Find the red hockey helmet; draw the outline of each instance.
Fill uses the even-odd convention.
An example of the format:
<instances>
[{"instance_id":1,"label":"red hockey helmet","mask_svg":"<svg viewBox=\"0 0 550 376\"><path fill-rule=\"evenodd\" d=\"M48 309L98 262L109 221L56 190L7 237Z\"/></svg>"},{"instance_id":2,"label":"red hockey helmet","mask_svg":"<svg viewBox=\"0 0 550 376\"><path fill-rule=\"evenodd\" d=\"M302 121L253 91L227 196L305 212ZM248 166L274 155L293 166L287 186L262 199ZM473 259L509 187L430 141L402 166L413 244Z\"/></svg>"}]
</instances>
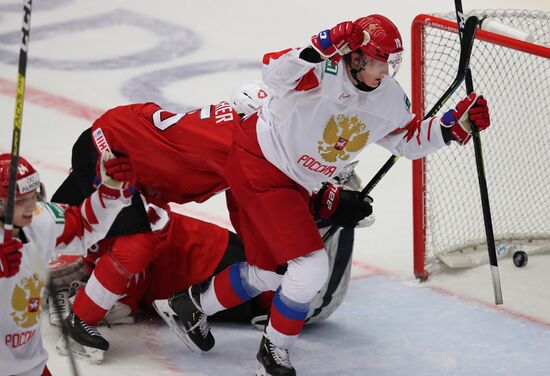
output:
<instances>
[{"instance_id":1,"label":"red hockey helmet","mask_svg":"<svg viewBox=\"0 0 550 376\"><path fill-rule=\"evenodd\" d=\"M25 159L23 157L19 157L19 159L16 182L16 195L27 193L40 188L40 176L33 166ZM8 192L10 168L11 155L7 153L3 154L0 154L0 197L8 197Z\"/></svg>"},{"instance_id":2,"label":"red hockey helmet","mask_svg":"<svg viewBox=\"0 0 550 376\"><path fill-rule=\"evenodd\" d=\"M395 75L402 60L403 46L402 39L398 29L394 23L384 16L375 14L364 17L360 18L353 23L357 26L368 32L370 36L370 41L359 48L364 55L380 61L385 62L392 66Z\"/></svg>"}]
</instances>

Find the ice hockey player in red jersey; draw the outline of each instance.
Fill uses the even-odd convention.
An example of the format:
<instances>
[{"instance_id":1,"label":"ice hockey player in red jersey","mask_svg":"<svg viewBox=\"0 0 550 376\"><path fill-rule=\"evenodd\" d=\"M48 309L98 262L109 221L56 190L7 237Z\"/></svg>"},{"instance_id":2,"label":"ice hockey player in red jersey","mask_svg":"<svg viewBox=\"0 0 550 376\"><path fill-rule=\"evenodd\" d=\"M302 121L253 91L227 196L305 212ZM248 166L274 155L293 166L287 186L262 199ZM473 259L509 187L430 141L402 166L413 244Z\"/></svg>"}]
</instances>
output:
<instances>
[{"instance_id":1,"label":"ice hockey player in red jersey","mask_svg":"<svg viewBox=\"0 0 550 376\"><path fill-rule=\"evenodd\" d=\"M241 116L233 107L232 103L224 101L214 105L210 105L182 114L173 113L163 109L154 103L136 104L118 107L108 111L94 122L91 130L92 138L97 149L101 151L105 142L117 153L128 157L136 168L137 182L136 188L145 195L167 202L183 203L192 201L201 202L228 187L222 175L234 128L241 121ZM255 105L246 114L256 111L267 97L267 93L260 82L245 87L247 95L254 98ZM235 98L238 106L243 106L243 102Z\"/></svg>"},{"instance_id":2,"label":"ice hockey player in red jersey","mask_svg":"<svg viewBox=\"0 0 550 376\"><path fill-rule=\"evenodd\" d=\"M100 362L109 346L108 342L93 328L125 292L132 276L145 270L159 254L162 248L154 246L159 242L158 237L171 236L169 202L184 203L192 201L201 202L228 187L222 173L231 143L233 130L243 116L256 111L268 97L267 88L260 82L242 84L232 96L231 101L208 106L183 114L170 113L153 103L126 105L109 110L94 122L93 126L80 136L73 148L71 173L52 198L55 202L78 203L88 193L94 190L94 180L98 153L105 149L111 150L134 167L136 172L135 185L137 192L132 199L132 205L121 212L108 233L108 237L115 237L110 252L97 260L95 268L85 288L78 291L70 314L66 321L69 337L81 346L73 346L78 355ZM94 332L77 330L73 323L81 323Z\"/></svg>"},{"instance_id":3,"label":"ice hockey player in red jersey","mask_svg":"<svg viewBox=\"0 0 550 376\"><path fill-rule=\"evenodd\" d=\"M211 277L222 264L228 266L227 262L221 259L244 260L244 252L240 241L235 234L224 228L201 220L170 211L170 221L165 230L149 232L151 240L147 245L157 256L141 271L135 274L129 279L127 288L123 295L118 296L118 306L108 312L102 319L107 323L112 324L133 322L131 315L135 317L143 310L154 313L151 303L155 299L169 298L170 294ZM69 291L79 287L87 281L99 260L104 256L111 253L118 237L108 237L97 243L84 259L63 255L49 263L53 281L58 289L58 299L69 299ZM99 278L108 288L111 284L110 274L101 272L102 264L98 264ZM64 316L69 315L70 301L60 301ZM55 313L50 311L50 324L59 325ZM101 291L96 288L91 298L101 297ZM86 308L93 310L93 304L88 304ZM61 292L65 292L67 296L61 296ZM121 308L120 303L126 306ZM122 314L123 309L126 313Z\"/></svg>"},{"instance_id":4,"label":"ice hockey player in red jersey","mask_svg":"<svg viewBox=\"0 0 550 376\"><path fill-rule=\"evenodd\" d=\"M487 101L475 93L466 97L444 115L422 121L411 114L407 97L393 76L398 67L403 53L403 42L396 26L383 15L370 15L353 21L343 22L312 37L310 46L267 54L263 58L263 79L273 95L257 114L245 120L236 128L224 175L230 187L230 209L232 222L245 246L247 262L233 265L215 276L210 283L194 285L189 290L172 296L167 303L186 326L186 336L190 347L198 351L208 351L216 344L207 324L207 317L220 311L240 304L269 289L276 289L269 320L257 354L259 364L258 375L296 375L288 351L294 344L302 328L312 299L328 277L328 257L311 213L330 219L342 227L351 227L372 213L371 199L362 200L358 191L350 191L331 181L344 166L358 157L359 153L375 142L394 154L413 159L432 153L453 141L463 144L469 141L471 121L482 131L490 125ZM287 265L280 287L271 285L276 267Z\"/></svg>"},{"instance_id":5,"label":"ice hockey player in red jersey","mask_svg":"<svg viewBox=\"0 0 550 376\"><path fill-rule=\"evenodd\" d=\"M131 194L126 186L128 181L112 179L112 171L123 171L128 176L134 175L131 166L121 166L120 160L105 152L101 157L100 169L103 181L95 193L84 199L81 207L72 207L43 201L40 196L41 184L39 174L25 158L19 157L13 218L13 227L11 240L4 228L5 213L7 202L11 154L0 154L0 333L2 340L0 344L0 361L2 374L11 375L50 375L46 365L48 355L42 344L40 325L41 301L45 280L44 271L53 251L85 255L88 248L104 237L119 211L130 203Z\"/></svg>"},{"instance_id":6,"label":"ice hockey player in red jersey","mask_svg":"<svg viewBox=\"0 0 550 376\"><path fill-rule=\"evenodd\" d=\"M235 234L221 227L174 212L169 212L170 220L165 230L150 232L152 241L148 245L157 256L143 271L135 274L130 278L125 292L103 317L103 321L109 325L133 323L135 316L144 311L153 312L152 301L162 299L166 299L172 294L187 288L193 284L206 280L234 263L245 261L245 255L242 243ZM313 300L306 321L311 323L328 318L342 303L349 284L354 235L354 228L348 228L337 232L327 243L325 247L329 256L330 278ZM62 256L50 264L53 282L58 288L54 298L59 300L58 305L63 311L63 317L68 316L70 309L69 295L72 295L73 286L81 286L87 280L98 259L111 252L117 238L109 237L99 242L92 252L88 252L85 262L70 256ZM266 324L266 318L270 308L273 292L267 292L243 304L228 310L219 312L213 319L227 321L253 323L258 327ZM350 188L360 189L360 180L351 169L339 177L341 183ZM170 310L161 307L159 313L181 339L181 325L170 316ZM85 356L97 364L102 359L93 353L82 354L76 343L72 350L81 357ZM54 312L55 306L50 304L50 324L59 325L58 312ZM321 231L331 225L329 221L320 221L318 225ZM93 303L89 303L77 309L78 314L82 308L93 311ZM102 284L109 286L111 282L107 273L102 280ZM94 298L101 297L100 291L96 288ZM371 217L363 226L371 225L374 219ZM64 347L63 340L60 340L60 348Z\"/></svg>"},{"instance_id":7,"label":"ice hockey player in red jersey","mask_svg":"<svg viewBox=\"0 0 550 376\"><path fill-rule=\"evenodd\" d=\"M62 195L64 200L79 202L84 195L94 190L93 181L96 175L97 157L99 152L108 146L116 154L127 157L136 170L136 187L143 195L165 202L185 203L193 201L202 202L218 192L225 190L227 186L222 175L234 128L240 121L242 116L255 112L268 98L267 88L260 81L246 82L235 90L231 98L231 103L223 101L215 105L208 105L184 114L173 113L160 108L156 103L133 104L110 109L93 123L92 127L84 131L73 146L72 161L72 171L53 197ZM129 227L132 233L138 226L145 230L148 226L147 220L139 222L136 218L143 219L141 199L136 194L131 207L122 212L114 226L118 228L117 236L124 233L124 227Z\"/></svg>"}]
</instances>

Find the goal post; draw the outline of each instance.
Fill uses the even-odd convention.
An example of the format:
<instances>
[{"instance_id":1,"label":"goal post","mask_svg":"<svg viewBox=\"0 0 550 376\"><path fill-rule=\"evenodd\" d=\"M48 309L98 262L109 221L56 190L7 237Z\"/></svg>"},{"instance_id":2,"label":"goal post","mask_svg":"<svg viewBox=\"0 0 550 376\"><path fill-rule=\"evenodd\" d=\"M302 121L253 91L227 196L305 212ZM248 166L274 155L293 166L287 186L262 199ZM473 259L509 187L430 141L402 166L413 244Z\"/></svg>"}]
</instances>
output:
<instances>
[{"instance_id":1,"label":"goal post","mask_svg":"<svg viewBox=\"0 0 550 376\"><path fill-rule=\"evenodd\" d=\"M481 29L477 32L470 63L476 91L487 98L493 126L483 134L484 158L497 251L501 257L515 249L539 251L550 247L550 167L550 47L550 12L519 10L481 10L466 12L466 16L474 15L484 21L487 29L506 34L501 35ZM429 274L446 267L467 267L487 263L487 248L472 145L461 146L455 144L427 157L413 162L414 274L424 280ZM454 77L460 52L460 46L454 13L437 15L418 15L412 23L412 110L421 118L442 94ZM467 94L465 88L460 88L447 103L451 106Z\"/></svg>"}]
</instances>

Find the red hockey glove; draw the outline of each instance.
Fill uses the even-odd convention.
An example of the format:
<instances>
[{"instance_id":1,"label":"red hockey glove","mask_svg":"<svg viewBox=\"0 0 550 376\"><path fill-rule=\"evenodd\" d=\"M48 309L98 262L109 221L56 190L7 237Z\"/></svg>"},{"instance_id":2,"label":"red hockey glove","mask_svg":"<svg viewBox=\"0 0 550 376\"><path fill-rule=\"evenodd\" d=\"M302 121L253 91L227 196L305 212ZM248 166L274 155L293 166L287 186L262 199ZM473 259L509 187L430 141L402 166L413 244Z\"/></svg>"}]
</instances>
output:
<instances>
[{"instance_id":1,"label":"red hockey glove","mask_svg":"<svg viewBox=\"0 0 550 376\"><path fill-rule=\"evenodd\" d=\"M331 29L324 30L311 38L313 47L325 58L331 57L334 64L338 63L342 56L358 48L369 41L370 37L368 33L359 28L354 26L354 22L348 21L340 23Z\"/></svg>"},{"instance_id":2,"label":"red hockey glove","mask_svg":"<svg viewBox=\"0 0 550 376\"><path fill-rule=\"evenodd\" d=\"M136 175L129 158L127 157L115 157L109 160L105 160L105 164L106 174L115 180L119 182L123 182L129 185L134 185L136 181Z\"/></svg>"},{"instance_id":3,"label":"red hockey glove","mask_svg":"<svg viewBox=\"0 0 550 376\"><path fill-rule=\"evenodd\" d=\"M0 278L8 278L13 276L18 273L20 266L22 254L19 250L24 246L21 242L15 239L10 240L0 244Z\"/></svg>"},{"instance_id":4,"label":"red hockey glove","mask_svg":"<svg viewBox=\"0 0 550 376\"><path fill-rule=\"evenodd\" d=\"M115 199L119 197L121 192L124 197L128 197L132 195L131 188L136 182L136 174L128 157L117 157L106 150L101 156L100 163L100 173L102 183L99 188L102 195Z\"/></svg>"},{"instance_id":5,"label":"red hockey glove","mask_svg":"<svg viewBox=\"0 0 550 376\"><path fill-rule=\"evenodd\" d=\"M475 125L480 132L491 126L489 112L486 100L481 96L479 96L475 93L471 93L457 104L456 108L446 112L441 119L441 125L450 129L454 139L462 145L467 144L471 138L471 122Z\"/></svg>"},{"instance_id":6,"label":"red hockey glove","mask_svg":"<svg viewBox=\"0 0 550 376\"><path fill-rule=\"evenodd\" d=\"M329 183L324 183L320 190L312 195L311 201L313 214L318 216L323 219L329 219L339 226L346 228L353 228L362 220L372 214L372 198L368 196L361 200L359 191L353 191L342 188Z\"/></svg>"}]
</instances>

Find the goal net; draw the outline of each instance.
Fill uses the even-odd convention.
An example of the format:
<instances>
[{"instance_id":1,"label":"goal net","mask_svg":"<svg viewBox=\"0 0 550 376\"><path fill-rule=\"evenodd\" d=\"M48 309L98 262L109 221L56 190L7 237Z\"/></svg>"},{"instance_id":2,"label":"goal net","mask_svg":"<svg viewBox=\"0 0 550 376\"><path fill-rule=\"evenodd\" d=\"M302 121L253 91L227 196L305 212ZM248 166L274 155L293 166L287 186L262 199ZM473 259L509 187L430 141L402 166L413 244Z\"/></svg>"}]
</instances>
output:
<instances>
[{"instance_id":1,"label":"goal net","mask_svg":"<svg viewBox=\"0 0 550 376\"><path fill-rule=\"evenodd\" d=\"M484 161L497 253L501 258L519 248L529 253L550 249L550 187L545 184L550 182L550 47L550 12L519 10L481 10L468 12L466 16L474 15L484 20L474 43L470 64L475 90L487 98L490 110L492 126L481 135ZM445 267L466 267L480 265L488 261L485 233L473 146L471 142L463 147L455 144L423 159L413 162L414 260L414 274L421 279ZM422 117L439 99L456 76L460 49L454 14L420 15L414 19L412 32L413 76L413 110ZM482 27L495 21L517 31L513 38L484 31ZM443 108L453 106L467 94L464 88L460 88Z\"/></svg>"}]
</instances>

